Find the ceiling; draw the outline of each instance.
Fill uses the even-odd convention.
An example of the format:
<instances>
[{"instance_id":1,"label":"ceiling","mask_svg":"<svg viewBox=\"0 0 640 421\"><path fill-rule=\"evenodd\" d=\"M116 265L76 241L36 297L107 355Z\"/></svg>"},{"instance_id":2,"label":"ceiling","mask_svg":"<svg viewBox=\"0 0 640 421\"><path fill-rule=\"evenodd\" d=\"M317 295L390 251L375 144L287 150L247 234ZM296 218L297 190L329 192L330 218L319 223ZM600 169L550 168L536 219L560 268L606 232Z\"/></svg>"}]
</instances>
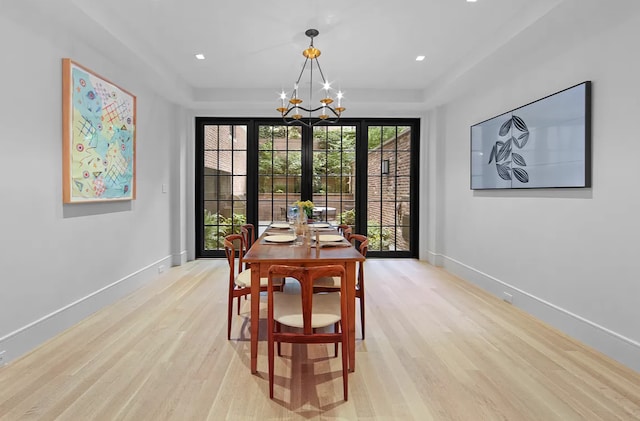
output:
<instances>
[{"instance_id":1,"label":"ceiling","mask_svg":"<svg viewBox=\"0 0 640 421\"><path fill-rule=\"evenodd\" d=\"M333 86L345 91L345 105L352 108L358 104L386 102L399 110L423 109L444 100L469 86L470 75L482 70L483 63L506 54L527 59L520 46L552 41L556 44L576 41L563 32L561 40L557 35L568 19L595 19L599 22L621 18L625 13L612 14L600 0L480 0L471 3L464 0L328 0L320 1L242 0L215 1L210 0L22 0L11 5L14 16L27 13L33 25L62 24L74 30L88 45L98 47L101 53L143 74L151 84L164 87L164 94L174 101L193 108L245 108L251 112L274 108L281 90L290 90L303 64L302 50L310 44L304 30L315 27L320 33L313 43L323 52L320 61L324 73ZM205 54L206 60L195 60L195 53ZM427 57L422 63L414 60L419 54ZM634 0L616 0L629 5Z\"/></svg>"}]
</instances>

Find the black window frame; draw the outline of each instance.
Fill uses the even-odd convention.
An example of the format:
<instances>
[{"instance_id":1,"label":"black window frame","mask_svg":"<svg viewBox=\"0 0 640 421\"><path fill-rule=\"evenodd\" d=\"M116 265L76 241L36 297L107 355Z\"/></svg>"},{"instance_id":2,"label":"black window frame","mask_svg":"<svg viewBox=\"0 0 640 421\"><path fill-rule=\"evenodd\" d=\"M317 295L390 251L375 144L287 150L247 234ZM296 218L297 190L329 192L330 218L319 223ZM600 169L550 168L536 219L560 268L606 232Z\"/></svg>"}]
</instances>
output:
<instances>
[{"instance_id":1,"label":"black window frame","mask_svg":"<svg viewBox=\"0 0 640 421\"><path fill-rule=\"evenodd\" d=\"M368 179L368 142L367 135L369 126L399 126L411 128L410 189L410 231L409 250L370 250L367 257L394 258L417 258L419 254L419 239L417 234L419 230L419 193L420 119L414 118L365 118L361 119L341 119L338 125L356 126L356 181L355 204L357 210L354 232L366 232L367 223ZM204 174L204 151L205 129L206 125L243 125L247 127L247 192L246 215L248 223L258 224L258 182L257 171L251 171L252 167L258 169L258 125L287 125L279 118L239 118L211 117L197 116L195 120L195 252L196 258L224 257L224 250L204 250L204 183L202 182ZM313 177L312 170L313 148L313 129L303 125L301 133L303 145L302 150L302 163L301 200L310 200L313 195ZM310 143L309 147L304 147L305 142Z\"/></svg>"}]
</instances>

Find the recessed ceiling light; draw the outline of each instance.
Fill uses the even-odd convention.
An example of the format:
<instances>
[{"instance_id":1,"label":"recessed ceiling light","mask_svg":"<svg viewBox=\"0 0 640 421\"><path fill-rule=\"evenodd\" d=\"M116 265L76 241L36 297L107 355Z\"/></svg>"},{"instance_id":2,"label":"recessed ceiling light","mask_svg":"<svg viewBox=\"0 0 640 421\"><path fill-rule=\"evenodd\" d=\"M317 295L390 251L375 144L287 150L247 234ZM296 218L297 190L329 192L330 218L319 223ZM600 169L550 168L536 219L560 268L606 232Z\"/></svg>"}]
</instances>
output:
<instances>
[{"instance_id":1,"label":"recessed ceiling light","mask_svg":"<svg viewBox=\"0 0 640 421\"><path fill-rule=\"evenodd\" d=\"M422 61L426 58L425 57L424 55L420 55L416 57L416 61Z\"/></svg>"},{"instance_id":2,"label":"recessed ceiling light","mask_svg":"<svg viewBox=\"0 0 640 421\"><path fill-rule=\"evenodd\" d=\"M204 60L205 58L205 56L204 55L200 53L201 54L196 54L195 57L199 60Z\"/></svg>"},{"instance_id":3,"label":"recessed ceiling light","mask_svg":"<svg viewBox=\"0 0 640 421\"><path fill-rule=\"evenodd\" d=\"M478 0L467 0L467 2L475 2Z\"/></svg>"}]
</instances>

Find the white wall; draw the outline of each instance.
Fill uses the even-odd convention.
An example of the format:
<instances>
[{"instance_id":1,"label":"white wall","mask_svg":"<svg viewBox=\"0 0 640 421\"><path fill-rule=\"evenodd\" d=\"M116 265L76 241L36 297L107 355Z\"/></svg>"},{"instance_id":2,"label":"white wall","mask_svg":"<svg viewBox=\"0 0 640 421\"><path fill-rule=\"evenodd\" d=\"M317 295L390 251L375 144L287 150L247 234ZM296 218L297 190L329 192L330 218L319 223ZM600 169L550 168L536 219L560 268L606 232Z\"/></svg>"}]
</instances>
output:
<instances>
[{"instance_id":1,"label":"white wall","mask_svg":"<svg viewBox=\"0 0 640 421\"><path fill-rule=\"evenodd\" d=\"M68 33L58 25L39 22L36 30L31 20L39 17L35 14L12 17L0 16L0 49L3 59L0 82L0 195L2 202L0 213L0 352L5 351L5 362L17 357L100 308L158 276L158 267L180 262L185 254L184 217L184 151L187 140L188 118L184 110L166 101L144 84L145 75L138 74ZM61 60L68 56L137 95L137 200L124 202L62 205L62 120ZM162 192L162 184L167 184L167 193Z\"/></svg>"},{"instance_id":2,"label":"white wall","mask_svg":"<svg viewBox=\"0 0 640 421\"><path fill-rule=\"evenodd\" d=\"M427 121L437 126L424 135L429 146L437 155L431 157L429 172L438 178L435 186L422 186L423 191L435 205L428 209L429 230L427 257L432 261L499 296L505 291L514 295L513 304L640 372L640 293L638 248L640 196L639 176L640 143L636 128L640 112L640 57L636 53L640 30L640 18L635 8L613 28L590 27L580 20L562 22L566 27L566 39L545 40L543 33L536 44L524 34L518 54L496 54L486 66L489 71L478 68L478 83L463 96L430 111ZM527 191L471 191L469 187L469 126L585 80L593 80L593 187L588 189L550 189ZM591 30L584 37L576 37L574 31Z\"/></svg>"}]
</instances>

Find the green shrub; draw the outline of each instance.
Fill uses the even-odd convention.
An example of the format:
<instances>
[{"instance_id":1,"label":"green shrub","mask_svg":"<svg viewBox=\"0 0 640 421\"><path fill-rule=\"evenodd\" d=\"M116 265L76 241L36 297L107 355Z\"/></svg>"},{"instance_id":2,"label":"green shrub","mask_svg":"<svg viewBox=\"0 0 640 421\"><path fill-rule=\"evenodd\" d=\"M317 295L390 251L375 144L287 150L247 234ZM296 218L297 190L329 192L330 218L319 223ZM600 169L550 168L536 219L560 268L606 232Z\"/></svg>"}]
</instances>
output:
<instances>
[{"instance_id":1,"label":"green shrub","mask_svg":"<svg viewBox=\"0 0 640 421\"><path fill-rule=\"evenodd\" d=\"M355 209L350 209L352 210L347 210L340 213L338 219L338 221L342 224L353 226L355 225Z\"/></svg>"},{"instance_id":2,"label":"green shrub","mask_svg":"<svg viewBox=\"0 0 640 421\"><path fill-rule=\"evenodd\" d=\"M230 234L239 234L241 225L246 224L246 216L244 215L234 213L230 218L225 217L217 213L212 213L205 209L204 225L205 223L205 249L208 250L222 249L224 246L224 237Z\"/></svg>"},{"instance_id":3,"label":"green shrub","mask_svg":"<svg viewBox=\"0 0 640 421\"><path fill-rule=\"evenodd\" d=\"M369 240L369 250L389 250L390 246L391 231L387 228L382 228L378 225L376 221L368 221L368 229L367 236Z\"/></svg>"},{"instance_id":4,"label":"green shrub","mask_svg":"<svg viewBox=\"0 0 640 421\"><path fill-rule=\"evenodd\" d=\"M369 250L374 250L378 251L383 250L389 250L392 231L388 228L382 228L377 221L368 221L367 236L369 240ZM355 223L356 212L354 208L350 210L346 210L339 214L338 220L342 223L353 227Z\"/></svg>"}]
</instances>

